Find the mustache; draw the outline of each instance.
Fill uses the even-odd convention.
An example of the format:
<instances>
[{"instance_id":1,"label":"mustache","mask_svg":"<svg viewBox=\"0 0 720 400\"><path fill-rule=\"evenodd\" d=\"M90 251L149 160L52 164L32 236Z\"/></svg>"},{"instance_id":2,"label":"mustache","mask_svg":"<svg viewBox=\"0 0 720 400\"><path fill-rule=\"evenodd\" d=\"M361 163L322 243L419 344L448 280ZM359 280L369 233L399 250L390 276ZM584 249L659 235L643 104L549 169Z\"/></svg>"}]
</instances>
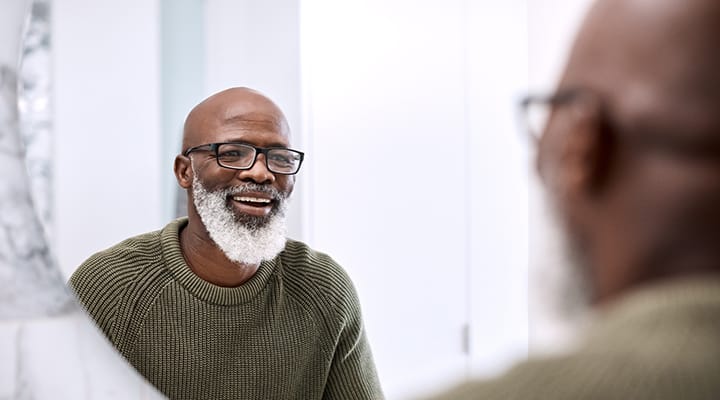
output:
<instances>
[{"instance_id":1,"label":"mustache","mask_svg":"<svg viewBox=\"0 0 720 400\"><path fill-rule=\"evenodd\" d=\"M242 195L248 193L263 193L269 195L273 200L282 201L286 200L289 196L289 194L278 190L274 187L270 185L265 185L254 183L246 183L248 184L239 185L227 188L222 190L221 193L224 196Z\"/></svg>"}]
</instances>

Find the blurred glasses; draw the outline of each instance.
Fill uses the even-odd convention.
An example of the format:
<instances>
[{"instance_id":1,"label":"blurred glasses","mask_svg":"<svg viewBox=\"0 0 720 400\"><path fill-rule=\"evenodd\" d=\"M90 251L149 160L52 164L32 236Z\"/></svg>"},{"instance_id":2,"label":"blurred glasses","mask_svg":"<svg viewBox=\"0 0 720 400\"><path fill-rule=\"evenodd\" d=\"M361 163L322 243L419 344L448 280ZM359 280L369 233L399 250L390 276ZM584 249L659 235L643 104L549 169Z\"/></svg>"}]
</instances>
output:
<instances>
[{"instance_id":1,"label":"blurred glasses","mask_svg":"<svg viewBox=\"0 0 720 400\"><path fill-rule=\"evenodd\" d=\"M242 143L225 142L223 143L214 143L206 144L190 148L183 152L183 155L187 156L191 153L197 151L209 151L213 153L219 166L230 169L239 170L247 170L253 167L257 159L258 154L264 154L266 166L270 172L283 175L292 175L298 172L304 158L304 153L296 150L281 147L265 148Z\"/></svg>"},{"instance_id":2,"label":"blurred glasses","mask_svg":"<svg viewBox=\"0 0 720 400\"><path fill-rule=\"evenodd\" d=\"M552 113L555 107L569 104L581 99L594 97L585 91L577 89L564 89L550 95L529 95L523 98L520 103L520 113L521 123L525 131L536 144L547 127Z\"/></svg>"},{"instance_id":3,"label":"blurred glasses","mask_svg":"<svg viewBox=\"0 0 720 400\"><path fill-rule=\"evenodd\" d=\"M630 133L615 132L615 140L622 140L624 144L639 149L680 159L711 160L715 162L720 160L720 135L714 134L688 134L687 124L664 122L649 129L634 128ZM567 107L568 111L581 114L589 112L603 114L607 124L611 116L607 114L608 110L599 94L589 89L569 88L560 90L553 94L544 96L530 95L522 99L520 103L520 118L525 131L536 144L547 129L554 112L558 112L557 107ZM613 126L617 130L619 126Z\"/></svg>"}]
</instances>

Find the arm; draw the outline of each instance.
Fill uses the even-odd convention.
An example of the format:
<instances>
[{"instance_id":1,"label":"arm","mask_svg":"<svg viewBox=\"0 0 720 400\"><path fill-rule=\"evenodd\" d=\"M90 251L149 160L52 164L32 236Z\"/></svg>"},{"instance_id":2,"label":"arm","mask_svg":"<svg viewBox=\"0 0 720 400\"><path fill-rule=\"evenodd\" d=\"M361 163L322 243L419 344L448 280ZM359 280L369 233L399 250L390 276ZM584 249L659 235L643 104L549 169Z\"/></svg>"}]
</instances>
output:
<instances>
[{"instance_id":1,"label":"arm","mask_svg":"<svg viewBox=\"0 0 720 400\"><path fill-rule=\"evenodd\" d=\"M332 400L341 399L376 400L384 398L363 324L358 296L350 278L343 268L327 255L313 250L301 242L289 241L283 254L285 264L294 266L287 269L287 274L293 276L286 281L296 283L294 292L300 297L311 301L314 305L312 313L316 315L324 330L323 343L325 356L327 373L322 399Z\"/></svg>"},{"instance_id":2,"label":"arm","mask_svg":"<svg viewBox=\"0 0 720 400\"><path fill-rule=\"evenodd\" d=\"M346 399L373 400L384 399L371 352L364 329L358 301L353 289L350 301L349 308L335 351L324 393L323 399Z\"/></svg>"}]
</instances>

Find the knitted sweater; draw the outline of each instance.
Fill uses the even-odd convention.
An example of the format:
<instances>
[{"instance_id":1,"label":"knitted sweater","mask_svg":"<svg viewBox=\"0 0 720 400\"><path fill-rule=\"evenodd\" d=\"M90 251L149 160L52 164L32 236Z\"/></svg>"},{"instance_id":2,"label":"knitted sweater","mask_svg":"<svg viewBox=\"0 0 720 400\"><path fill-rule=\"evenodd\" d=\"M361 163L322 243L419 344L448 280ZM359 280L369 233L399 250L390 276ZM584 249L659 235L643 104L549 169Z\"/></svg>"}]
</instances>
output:
<instances>
[{"instance_id":1,"label":"knitted sweater","mask_svg":"<svg viewBox=\"0 0 720 400\"><path fill-rule=\"evenodd\" d=\"M481 399L486 400L608 400L621 399L644 400L720 400L720 279L708 277L707 279L690 279L686 281L654 285L634 292L602 311L597 322L588 333L583 344L576 350L563 356L528 361L520 364L498 379L468 383L436 399L459 400Z\"/></svg>"},{"instance_id":2,"label":"knitted sweater","mask_svg":"<svg viewBox=\"0 0 720 400\"><path fill-rule=\"evenodd\" d=\"M197 277L185 262L179 243L179 230L188 222L185 217L170 223L162 230L133 237L90 257L71 277L70 284L81 303L120 353L153 384L172 399L379 399L383 397L363 327L357 295L348 276L331 258L297 241L288 240L286 247L274 260L262 263L254 276L240 287L230 288L219 287Z\"/></svg>"}]
</instances>

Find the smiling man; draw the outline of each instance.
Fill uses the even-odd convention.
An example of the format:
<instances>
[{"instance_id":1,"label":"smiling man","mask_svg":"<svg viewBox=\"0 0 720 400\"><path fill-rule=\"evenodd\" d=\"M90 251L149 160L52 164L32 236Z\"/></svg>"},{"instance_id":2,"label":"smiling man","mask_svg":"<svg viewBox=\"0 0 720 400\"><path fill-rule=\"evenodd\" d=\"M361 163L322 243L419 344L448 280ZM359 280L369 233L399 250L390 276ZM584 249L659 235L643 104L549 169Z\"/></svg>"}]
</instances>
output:
<instances>
[{"instance_id":1,"label":"smiling man","mask_svg":"<svg viewBox=\"0 0 720 400\"><path fill-rule=\"evenodd\" d=\"M364 331L356 292L346 273L331 258L299 242L286 239L285 210L305 154L290 148L288 123L280 109L261 93L245 88L232 88L209 97L190 112L185 123L182 153L176 157L174 169L178 184L188 192L188 216L171 222L161 230L136 236L90 257L71 277L70 284L80 301L117 349L151 382L172 399L379 399L383 397Z\"/></svg>"}]
</instances>

